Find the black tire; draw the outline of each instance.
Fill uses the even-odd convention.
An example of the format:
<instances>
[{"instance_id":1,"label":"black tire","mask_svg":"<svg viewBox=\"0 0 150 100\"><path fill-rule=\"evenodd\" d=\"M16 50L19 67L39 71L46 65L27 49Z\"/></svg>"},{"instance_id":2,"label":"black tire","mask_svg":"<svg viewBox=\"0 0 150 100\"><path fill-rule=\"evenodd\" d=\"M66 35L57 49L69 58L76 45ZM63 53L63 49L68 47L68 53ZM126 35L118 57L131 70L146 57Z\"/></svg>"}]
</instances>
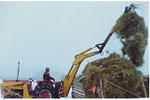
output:
<instances>
[{"instance_id":1,"label":"black tire","mask_svg":"<svg viewBox=\"0 0 150 100\"><path fill-rule=\"evenodd\" d=\"M54 99L55 98L60 98L61 96L60 92L61 94L62 92L62 82L57 82L59 83L56 83L54 92L55 91L54 93L55 95Z\"/></svg>"},{"instance_id":2,"label":"black tire","mask_svg":"<svg viewBox=\"0 0 150 100\"><path fill-rule=\"evenodd\" d=\"M48 98L54 98L54 89L53 85L49 82L41 82L39 83L38 84L35 88L33 94L33 98L43 98L45 97L41 97L41 93L44 92L49 92L48 96L49 95L51 96Z\"/></svg>"},{"instance_id":3,"label":"black tire","mask_svg":"<svg viewBox=\"0 0 150 100\"><path fill-rule=\"evenodd\" d=\"M2 98L22 98L14 94L11 95L7 95Z\"/></svg>"}]
</instances>

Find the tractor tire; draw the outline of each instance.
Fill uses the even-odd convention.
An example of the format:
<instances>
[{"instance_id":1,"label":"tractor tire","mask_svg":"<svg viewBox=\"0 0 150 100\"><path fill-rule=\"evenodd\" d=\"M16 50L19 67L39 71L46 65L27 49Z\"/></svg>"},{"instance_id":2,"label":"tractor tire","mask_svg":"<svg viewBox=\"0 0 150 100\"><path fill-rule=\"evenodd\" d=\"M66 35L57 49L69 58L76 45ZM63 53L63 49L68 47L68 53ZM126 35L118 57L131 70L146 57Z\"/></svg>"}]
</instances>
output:
<instances>
[{"instance_id":1,"label":"tractor tire","mask_svg":"<svg viewBox=\"0 0 150 100\"><path fill-rule=\"evenodd\" d=\"M54 89L53 85L49 82L42 82L38 83L38 84L35 88L33 92L33 98L54 98Z\"/></svg>"},{"instance_id":2,"label":"tractor tire","mask_svg":"<svg viewBox=\"0 0 150 100\"><path fill-rule=\"evenodd\" d=\"M22 98L14 94L10 95L10 94L3 97L4 98Z\"/></svg>"},{"instance_id":3,"label":"tractor tire","mask_svg":"<svg viewBox=\"0 0 150 100\"><path fill-rule=\"evenodd\" d=\"M56 83L54 92L55 96L54 98L60 98L62 93L62 82L57 82L59 83Z\"/></svg>"}]
</instances>

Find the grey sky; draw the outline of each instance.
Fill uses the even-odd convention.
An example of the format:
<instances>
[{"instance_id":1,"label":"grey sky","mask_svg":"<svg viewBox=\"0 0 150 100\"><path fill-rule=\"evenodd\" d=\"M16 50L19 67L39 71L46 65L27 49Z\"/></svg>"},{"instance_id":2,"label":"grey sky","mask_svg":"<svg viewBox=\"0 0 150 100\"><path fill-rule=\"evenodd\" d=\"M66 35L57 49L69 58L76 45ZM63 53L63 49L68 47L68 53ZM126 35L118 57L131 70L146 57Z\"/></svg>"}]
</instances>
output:
<instances>
[{"instance_id":1,"label":"grey sky","mask_svg":"<svg viewBox=\"0 0 150 100\"><path fill-rule=\"evenodd\" d=\"M7 78L15 78L17 70L17 61L20 61L21 63L20 77L24 78L33 77L38 77L42 78L42 73L46 67L50 67L53 76L59 79L65 75L68 71L74 59L75 55L90 47L92 47L96 44L102 42L110 31L112 27L115 23L118 17L123 13L125 6L126 6L134 2L69 2L9 2L0 2L0 71L0 77ZM105 48L105 50L109 50L111 54L113 52L121 53L121 44L114 34L113 36ZM139 15L144 17L146 25L148 25L148 2L135 2L140 5L142 9L137 10ZM107 55L105 52L104 56L98 55L90 58L86 60L82 63L78 74L80 74L89 60L90 61L100 58L106 57ZM142 68L141 68L145 75L149 74L148 69L148 46L146 52L144 56L145 62Z\"/></svg>"}]
</instances>

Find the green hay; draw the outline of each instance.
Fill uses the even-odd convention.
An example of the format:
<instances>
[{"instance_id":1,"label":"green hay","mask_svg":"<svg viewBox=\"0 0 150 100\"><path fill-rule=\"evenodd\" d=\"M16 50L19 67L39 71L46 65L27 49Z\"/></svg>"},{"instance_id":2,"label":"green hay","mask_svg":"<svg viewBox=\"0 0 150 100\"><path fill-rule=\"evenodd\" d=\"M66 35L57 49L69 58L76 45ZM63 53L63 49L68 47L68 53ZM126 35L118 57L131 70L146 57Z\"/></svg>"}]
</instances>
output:
<instances>
[{"instance_id":1,"label":"green hay","mask_svg":"<svg viewBox=\"0 0 150 100\"><path fill-rule=\"evenodd\" d=\"M131 12L125 13L116 21L116 25L112 28L112 32L115 32L118 36L123 45L122 50L123 55L128 55L135 66L141 66L143 63L143 57L145 50L145 48L147 44L148 30L146 26L145 27L144 19L141 17L134 11L135 12Z\"/></svg>"},{"instance_id":2,"label":"green hay","mask_svg":"<svg viewBox=\"0 0 150 100\"><path fill-rule=\"evenodd\" d=\"M145 77L142 74L141 72L136 69L137 66L141 66L143 63L143 57L147 43L148 32L148 28L145 26L144 19L138 15L135 11L132 11L125 13L117 20L115 25L112 29L111 31L112 33L116 33L118 37L123 45L122 50L123 55L127 55L129 57L129 61L125 56L121 58L118 54L114 53L109 56L106 58L96 60L87 64L85 68L82 73L82 77L83 75L85 77L81 79L81 83L83 83L83 89L85 92L85 97L90 98L101 98L101 97L100 93L93 94L91 90L90 89L94 86L100 87L99 76L103 77L104 80L109 80L114 83L142 97L145 97L144 92L142 85L141 76L143 76L144 77L144 82L146 89L147 94L149 94L149 77ZM103 85L104 97L107 98L135 98L135 96L129 94L103 81Z\"/></svg>"},{"instance_id":3,"label":"green hay","mask_svg":"<svg viewBox=\"0 0 150 100\"><path fill-rule=\"evenodd\" d=\"M99 79L98 76L102 76L104 80L109 80L114 83L119 85L120 86L137 94L143 97L144 97L144 92L142 86L141 80L140 78L141 72L137 71L134 64L130 61L125 59L125 58L120 57L119 55L114 53L115 54L111 54L109 57L102 59L97 60L92 62L88 64L87 65L82 74L84 77L84 79L82 79L83 87L84 92L85 90L85 94L87 98L101 98L101 96L97 93L98 94L94 94L88 89L91 89L94 85L98 87L100 87L99 83ZM135 97L125 92L104 82L103 83L104 97L107 98L133 98Z\"/></svg>"}]
</instances>

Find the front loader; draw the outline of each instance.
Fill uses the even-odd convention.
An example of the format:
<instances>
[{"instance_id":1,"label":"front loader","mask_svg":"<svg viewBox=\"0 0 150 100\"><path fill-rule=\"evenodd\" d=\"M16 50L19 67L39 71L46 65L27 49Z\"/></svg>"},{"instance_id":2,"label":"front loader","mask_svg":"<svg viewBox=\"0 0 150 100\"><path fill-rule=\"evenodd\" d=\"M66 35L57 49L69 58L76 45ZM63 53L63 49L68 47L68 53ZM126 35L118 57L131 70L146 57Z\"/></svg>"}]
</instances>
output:
<instances>
[{"instance_id":1,"label":"front loader","mask_svg":"<svg viewBox=\"0 0 150 100\"><path fill-rule=\"evenodd\" d=\"M35 81L34 80L30 78L29 80L3 80L3 82L0 86L2 91L2 94L3 98L55 98L66 97L68 94L73 81L79 68L82 61L87 58L91 57L95 55L100 54L102 53L105 46L112 35L114 33L110 33L107 37L103 43L95 45L93 48L90 48L82 52L75 56L75 60L74 60L70 69L68 73L65 77L63 81L57 82L52 82L41 80L39 80L36 82L37 84L33 90L32 86ZM93 52L89 52L95 48L99 49L98 50Z\"/></svg>"}]
</instances>

